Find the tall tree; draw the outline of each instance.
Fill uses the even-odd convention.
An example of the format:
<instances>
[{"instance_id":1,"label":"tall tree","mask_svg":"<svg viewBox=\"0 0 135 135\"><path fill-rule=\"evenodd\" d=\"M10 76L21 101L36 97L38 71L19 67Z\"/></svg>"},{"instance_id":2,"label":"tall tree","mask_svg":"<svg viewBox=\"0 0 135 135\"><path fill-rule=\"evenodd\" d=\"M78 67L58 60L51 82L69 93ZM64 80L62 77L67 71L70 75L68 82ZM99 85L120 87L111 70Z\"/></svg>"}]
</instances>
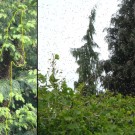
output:
<instances>
[{"instance_id":1,"label":"tall tree","mask_svg":"<svg viewBox=\"0 0 135 135\"><path fill-rule=\"evenodd\" d=\"M114 92L119 92L125 95L130 94L135 95L135 15L134 17L135 10L134 6L135 2L134 0L122 0L122 3L119 5L120 7L119 11L111 18L111 27L107 29L107 33L106 40L108 43L108 47L110 51L111 55L109 60L105 61L104 62L103 66L106 73L106 75L104 79L103 78L103 83L104 87Z\"/></svg>"},{"instance_id":2,"label":"tall tree","mask_svg":"<svg viewBox=\"0 0 135 135\"><path fill-rule=\"evenodd\" d=\"M76 61L79 66L78 70L77 68L77 74L78 72L79 76L78 82L75 82L75 87L77 87L80 85L78 84L83 84L84 86L82 90L82 95L88 95L96 93L96 89L97 71L98 57L98 53L94 51L94 48L99 46L94 42L93 37L94 33L95 35L95 29L93 24L95 20L95 17L96 13L95 9L93 9L89 18L89 26L85 36L83 38L86 42L82 47L78 48L73 48L71 51L72 55L76 58Z\"/></svg>"},{"instance_id":3,"label":"tall tree","mask_svg":"<svg viewBox=\"0 0 135 135\"><path fill-rule=\"evenodd\" d=\"M23 134L29 134L33 135L37 134L36 130L37 124L36 126L37 121L36 117L37 115L36 111L37 105L37 81L36 62L37 34L36 27L37 29L37 0L31 0L27 1L25 0L7 0L0 2L1 9L0 10L0 25L1 29L0 34L0 100L0 135Z\"/></svg>"}]
</instances>

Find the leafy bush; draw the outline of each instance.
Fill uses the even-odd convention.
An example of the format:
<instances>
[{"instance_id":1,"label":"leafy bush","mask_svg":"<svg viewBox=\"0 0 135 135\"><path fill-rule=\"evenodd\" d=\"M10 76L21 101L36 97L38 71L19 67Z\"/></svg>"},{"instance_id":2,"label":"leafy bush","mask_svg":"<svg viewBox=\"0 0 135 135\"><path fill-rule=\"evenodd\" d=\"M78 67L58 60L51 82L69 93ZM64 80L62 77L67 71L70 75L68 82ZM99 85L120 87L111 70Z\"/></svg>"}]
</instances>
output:
<instances>
[{"instance_id":1,"label":"leafy bush","mask_svg":"<svg viewBox=\"0 0 135 135\"><path fill-rule=\"evenodd\" d=\"M135 103L135 98L130 96L124 97L120 94L115 95L107 91L104 94L103 92L96 95L89 96L85 97L82 97L79 88L76 92L67 86L66 81L61 79L56 78L56 74L52 73L50 76L39 74L39 83L40 83L38 91L38 131L39 135L45 135L43 134L52 135L90 135L94 134L99 135L134 135L135 131L135 108L134 101Z\"/></svg>"}]
</instances>

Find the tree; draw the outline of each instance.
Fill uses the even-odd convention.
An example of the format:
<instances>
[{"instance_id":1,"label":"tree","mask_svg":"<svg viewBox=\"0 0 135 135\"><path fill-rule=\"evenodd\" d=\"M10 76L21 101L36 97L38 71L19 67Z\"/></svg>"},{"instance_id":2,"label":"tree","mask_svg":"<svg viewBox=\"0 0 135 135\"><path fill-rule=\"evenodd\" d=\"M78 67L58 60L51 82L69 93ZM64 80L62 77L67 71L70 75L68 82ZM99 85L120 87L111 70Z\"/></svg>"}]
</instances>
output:
<instances>
[{"instance_id":1,"label":"tree","mask_svg":"<svg viewBox=\"0 0 135 135\"><path fill-rule=\"evenodd\" d=\"M96 93L96 82L98 75L98 53L94 51L94 47L98 47L98 45L94 42L93 38L93 34L95 34L95 29L93 24L95 20L95 16L96 12L95 9L93 9L89 18L89 27L87 31L85 36L83 38L86 42L82 47L78 48L73 48L71 51L72 55L76 58L76 61L79 66L78 70L77 68L77 74L78 72L79 76L78 82L75 82L75 87L78 87L80 83L84 85L84 87L82 93L83 95L87 95Z\"/></svg>"},{"instance_id":2,"label":"tree","mask_svg":"<svg viewBox=\"0 0 135 135\"><path fill-rule=\"evenodd\" d=\"M104 87L114 92L119 92L123 94L124 95L129 95L127 94L135 95L135 22L134 11L135 13L134 4L134 0L123 0L121 4L119 5L120 9L119 10L111 19L111 24L110 28L107 29L107 33L106 40L108 43L108 47L110 51L111 55L109 60L105 61L104 62L103 66L106 73L106 75L104 79L103 78L103 83Z\"/></svg>"},{"instance_id":3,"label":"tree","mask_svg":"<svg viewBox=\"0 0 135 135\"><path fill-rule=\"evenodd\" d=\"M1 8L0 11L0 25L1 29L0 34L0 134L4 134L8 135L15 134L36 134L37 121L36 117L37 117L36 109L37 105L37 97L36 99L37 93L37 71L36 67L37 67L36 59L37 39L36 23L37 17L37 1L33 0L26 1L24 0L19 0L15 1L11 0L7 0L0 3Z\"/></svg>"},{"instance_id":4,"label":"tree","mask_svg":"<svg viewBox=\"0 0 135 135\"><path fill-rule=\"evenodd\" d=\"M8 1L4 1L0 4L1 6L0 24L1 28L0 36L1 40L0 45L0 59L1 57L0 66L0 79L9 79L10 75L10 64L12 60L17 66L21 65L25 65L25 63L27 67L26 61L27 57L25 57L25 50L26 52L26 53L32 49L30 48L35 48L36 44L36 32L35 28L36 24L36 10L35 12L36 5L36 1L31 0L29 1L21 1L21 0L13 2L12 0L6 0ZM30 56L29 55L30 58L29 59L32 57Z\"/></svg>"}]
</instances>

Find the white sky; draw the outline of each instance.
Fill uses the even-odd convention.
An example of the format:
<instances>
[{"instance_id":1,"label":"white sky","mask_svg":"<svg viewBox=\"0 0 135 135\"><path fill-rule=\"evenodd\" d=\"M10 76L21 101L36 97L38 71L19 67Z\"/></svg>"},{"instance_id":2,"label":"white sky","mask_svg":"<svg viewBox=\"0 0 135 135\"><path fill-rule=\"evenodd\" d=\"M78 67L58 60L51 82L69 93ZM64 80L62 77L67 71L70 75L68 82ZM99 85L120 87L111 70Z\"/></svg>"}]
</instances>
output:
<instances>
[{"instance_id":1,"label":"white sky","mask_svg":"<svg viewBox=\"0 0 135 135\"><path fill-rule=\"evenodd\" d=\"M48 66L49 68L48 59L52 58L52 53L56 53L60 55L60 59L57 64L59 69L63 71L62 77L65 77L69 86L73 88L73 82L78 80L78 75L75 73L78 66L75 62L75 58L71 55L70 50L70 48L76 48L81 46L85 43L81 41L84 35L85 35L88 28L89 22L89 18L88 18L91 12L91 10L97 3L96 17L96 21L94 25L96 30L96 35L94 36L95 42L99 45L100 49L99 52L101 53L100 58L101 59L107 59L109 54L107 49L108 49L107 43L103 40L106 34L106 32L103 33L103 29L106 27L109 27L110 23L111 15L117 11L118 7L117 8L118 3L117 0L39 0L38 5L38 50L38 65L39 69L44 75L47 71Z\"/></svg>"}]
</instances>

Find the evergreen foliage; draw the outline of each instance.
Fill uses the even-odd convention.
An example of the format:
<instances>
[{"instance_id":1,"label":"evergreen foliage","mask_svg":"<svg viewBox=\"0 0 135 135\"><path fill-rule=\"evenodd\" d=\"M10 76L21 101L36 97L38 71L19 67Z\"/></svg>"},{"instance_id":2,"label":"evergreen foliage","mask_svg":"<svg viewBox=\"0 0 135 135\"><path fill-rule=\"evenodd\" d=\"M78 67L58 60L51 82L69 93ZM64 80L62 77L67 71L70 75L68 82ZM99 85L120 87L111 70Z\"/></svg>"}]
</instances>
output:
<instances>
[{"instance_id":1,"label":"evergreen foliage","mask_svg":"<svg viewBox=\"0 0 135 135\"><path fill-rule=\"evenodd\" d=\"M96 93L96 81L98 77L99 72L98 71L98 53L94 51L94 48L99 46L94 42L93 35L94 33L95 35L95 29L93 24L95 20L95 17L96 13L95 9L93 9L89 18L89 26L85 36L83 38L86 42L82 47L78 48L73 48L71 51L72 55L76 58L76 61L79 66L78 70L77 68L77 74L78 72L79 76L78 82L75 82L75 87L78 87L79 85L83 85L82 95L88 95Z\"/></svg>"},{"instance_id":2,"label":"evergreen foliage","mask_svg":"<svg viewBox=\"0 0 135 135\"><path fill-rule=\"evenodd\" d=\"M135 10L134 5L135 1L133 0L123 0L121 4L119 6L120 8L118 12L114 15L113 16L111 20L111 24L110 28L107 29L107 33L106 40L108 43L108 47L110 51L111 55L109 60L103 62L103 67L106 73L106 75L104 79L103 80L103 86L114 92L119 92L125 95L135 95L135 15L134 17Z\"/></svg>"}]
</instances>

